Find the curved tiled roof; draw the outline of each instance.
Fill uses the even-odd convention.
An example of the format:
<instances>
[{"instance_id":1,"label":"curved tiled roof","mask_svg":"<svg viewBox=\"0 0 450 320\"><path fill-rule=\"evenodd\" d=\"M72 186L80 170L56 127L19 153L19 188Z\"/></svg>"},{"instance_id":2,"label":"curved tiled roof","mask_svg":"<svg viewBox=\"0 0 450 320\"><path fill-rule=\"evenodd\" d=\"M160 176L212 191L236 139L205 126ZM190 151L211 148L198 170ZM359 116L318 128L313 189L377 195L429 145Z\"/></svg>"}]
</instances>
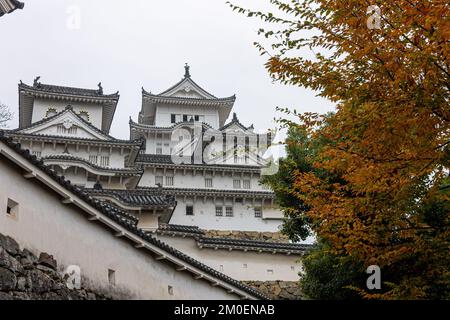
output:
<instances>
[{"instance_id":1,"label":"curved tiled roof","mask_svg":"<svg viewBox=\"0 0 450 320\"><path fill-rule=\"evenodd\" d=\"M73 193L88 204L125 229L143 240L172 255L184 262L195 267L212 276L234 286L247 293L255 297L262 299L267 299L269 298L256 290L210 267L187 255L159 240L137 227L137 219L121 210L117 209L103 201L98 200L94 198L81 188L74 186L62 176L57 175L54 171L44 165L42 161L38 160L35 156L30 154L29 150L22 149L20 144L13 142L11 138L6 137L3 131L0 129L0 140L11 148L19 155L35 166L63 188Z\"/></svg>"},{"instance_id":2,"label":"curved tiled roof","mask_svg":"<svg viewBox=\"0 0 450 320\"><path fill-rule=\"evenodd\" d=\"M44 164L46 160L64 160L78 162L85 164L94 169L105 171L110 171L127 173L134 174L139 174L139 175L143 173L143 170L136 168L115 168L105 167L94 164L83 158L68 154L61 154L59 155L53 155L45 156L40 159L44 161Z\"/></svg>"},{"instance_id":3,"label":"curved tiled roof","mask_svg":"<svg viewBox=\"0 0 450 320\"><path fill-rule=\"evenodd\" d=\"M175 206L176 204L175 197L171 195L164 195L152 192L147 192L140 190L118 190L104 189L100 190L88 189L84 189L93 196L109 196L113 197L122 203L127 205L150 206Z\"/></svg>"},{"instance_id":4,"label":"curved tiled roof","mask_svg":"<svg viewBox=\"0 0 450 320\"><path fill-rule=\"evenodd\" d=\"M200 248L228 249L261 251L291 253L298 254L302 254L312 246L308 244L288 243L283 243L271 241L267 241L244 239L222 238L207 236L205 231L196 226L165 224L160 224L157 232L162 235L167 234L187 236L193 237Z\"/></svg>"},{"instance_id":5,"label":"curved tiled roof","mask_svg":"<svg viewBox=\"0 0 450 320\"><path fill-rule=\"evenodd\" d=\"M37 97L62 100L63 99L70 101L80 101L98 103L102 105L102 126L101 131L107 133L109 132L120 96L117 92L113 94L105 95L100 83L98 90L59 86L44 84L37 81L41 78L37 76L32 87L20 81L19 86L19 126L24 127L31 124L34 105L34 98Z\"/></svg>"},{"instance_id":6,"label":"curved tiled roof","mask_svg":"<svg viewBox=\"0 0 450 320\"><path fill-rule=\"evenodd\" d=\"M261 250L262 249L268 251L272 250L276 251L293 252L304 252L312 246L305 244L285 243L271 242L252 240L231 239L225 238L200 237L196 240L199 246L208 247L216 247L229 248L231 247L245 249Z\"/></svg>"},{"instance_id":7,"label":"curved tiled roof","mask_svg":"<svg viewBox=\"0 0 450 320\"><path fill-rule=\"evenodd\" d=\"M100 90L88 89L72 87L51 85L48 84L36 83L32 86L27 85L20 81L19 87L26 90L46 92L65 95L75 95L80 96L102 98L115 99L119 100L119 94L118 92L111 94L106 94L108 95L103 94Z\"/></svg>"},{"instance_id":8,"label":"curved tiled roof","mask_svg":"<svg viewBox=\"0 0 450 320\"><path fill-rule=\"evenodd\" d=\"M136 159L136 162L142 163L157 164L168 164L193 167L197 166L200 168L212 168L212 167L220 169L227 168L235 170L236 169L243 169L254 170L258 171L262 168L259 166L250 165L228 164L209 164L205 163L199 164L175 164L172 160L171 155L147 154L139 154Z\"/></svg>"},{"instance_id":9,"label":"curved tiled roof","mask_svg":"<svg viewBox=\"0 0 450 320\"><path fill-rule=\"evenodd\" d=\"M184 121L178 122L170 126L166 127L160 127L152 125L143 124L133 121L131 117L130 118L128 123L134 127L137 127L145 129L167 130L172 130L178 127L186 126L187 125L191 126L194 124L196 124L200 122ZM212 129L212 128L208 123L202 122L201 121L202 126L207 129Z\"/></svg>"},{"instance_id":10,"label":"curved tiled roof","mask_svg":"<svg viewBox=\"0 0 450 320\"><path fill-rule=\"evenodd\" d=\"M158 230L159 232L163 231L172 232L187 233L195 235L204 235L205 233L204 231L197 226L178 225L174 224L160 224Z\"/></svg>"},{"instance_id":11,"label":"curved tiled roof","mask_svg":"<svg viewBox=\"0 0 450 320\"><path fill-rule=\"evenodd\" d=\"M260 196L273 198L275 194L271 191L256 191L237 189L218 189L196 188L176 188L166 187L162 188L154 187L147 187L141 186L137 188L140 190L152 190L156 191L157 190L163 193L175 194L192 193L197 193L220 194L236 194L237 197L244 197L250 195Z\"/></svg>"},{"instance_id":12,"label":"curved tiled roof","mask_svg":"<svg viewBox=\"0 0 450 320\"><path fill-rule=\"evenodd\" d=\"M6 13L10 13L18 9L23 9L25 4L16 0L0 0L0 17L4 15Z\"/></svg>"}]
</instances>

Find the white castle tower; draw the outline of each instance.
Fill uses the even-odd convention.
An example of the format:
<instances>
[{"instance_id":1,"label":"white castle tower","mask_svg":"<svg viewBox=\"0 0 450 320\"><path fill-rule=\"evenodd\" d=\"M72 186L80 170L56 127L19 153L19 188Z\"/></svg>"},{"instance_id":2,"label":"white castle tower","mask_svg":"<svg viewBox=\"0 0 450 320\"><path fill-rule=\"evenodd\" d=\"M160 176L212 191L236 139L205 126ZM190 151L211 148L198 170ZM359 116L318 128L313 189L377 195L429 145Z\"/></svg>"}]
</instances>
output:
<instances>
[{"instance_id":1,"label":"white castle tower","mask_svg":"<svg viewBox=\"0 0 450 320\"><path fill-rule=\"evenodd\" d=\"M97 89L86 89L42 84L37 77L32 85L19 84L19 128L6 133L60 175L64 176L81 189L97 199L133 215L138 220L137 227L216 270L238 280L262 283L268 281L289 282L295 286L301 267L298 261L308 245L291 243L278 231L284 216L275 201L274 193L259 182L262 176L274 164L262 156L272 142L272 133L257 134L252 125L244 126L234 112L228 123L236 97L217 98L194 82L186 64L184 77L172 87L158 94L153 94L142 89L142 106L136 122L130 119L130 140L119 140L108 134L119 99L119 93L105 94L100 82Z\"/></svg>"}]
</instances>

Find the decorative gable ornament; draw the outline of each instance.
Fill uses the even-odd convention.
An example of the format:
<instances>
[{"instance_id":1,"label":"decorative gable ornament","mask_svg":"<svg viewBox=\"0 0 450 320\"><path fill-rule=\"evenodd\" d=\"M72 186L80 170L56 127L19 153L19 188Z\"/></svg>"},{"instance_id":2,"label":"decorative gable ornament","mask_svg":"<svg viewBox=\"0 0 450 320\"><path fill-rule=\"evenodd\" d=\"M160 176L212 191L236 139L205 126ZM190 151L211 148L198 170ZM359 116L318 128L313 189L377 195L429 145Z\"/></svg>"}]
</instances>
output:
<instances>
[{"instance_id":1,"label":"decorative gable ornament","mask_svg":"<svg viewBox=\"0 0 450 320\"><path fill-rule=\"evenodd\" d=\"M68 130L74 125L72 120L70 119L65 119L62 124L65 129Z\"/></svg>"}]
</instances>

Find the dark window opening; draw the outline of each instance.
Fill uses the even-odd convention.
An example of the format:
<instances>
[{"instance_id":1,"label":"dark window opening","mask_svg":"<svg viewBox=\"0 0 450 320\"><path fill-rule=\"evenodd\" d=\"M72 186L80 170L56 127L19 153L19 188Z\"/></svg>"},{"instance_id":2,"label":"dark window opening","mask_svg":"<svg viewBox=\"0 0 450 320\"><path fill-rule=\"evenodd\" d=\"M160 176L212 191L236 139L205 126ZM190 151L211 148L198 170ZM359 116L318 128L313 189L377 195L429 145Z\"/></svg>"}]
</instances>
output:
<instances>
[{"instance_id":1,"label":"dark window opening","mask_svg":"<svg viewBox=\"0 0 450 320\"><path fill-rule=\"evenodd\" d=\"M190 216L194 215L193 208L193 206L186 206L186 215L192 215Z\"/></svg>"}]
</instances>

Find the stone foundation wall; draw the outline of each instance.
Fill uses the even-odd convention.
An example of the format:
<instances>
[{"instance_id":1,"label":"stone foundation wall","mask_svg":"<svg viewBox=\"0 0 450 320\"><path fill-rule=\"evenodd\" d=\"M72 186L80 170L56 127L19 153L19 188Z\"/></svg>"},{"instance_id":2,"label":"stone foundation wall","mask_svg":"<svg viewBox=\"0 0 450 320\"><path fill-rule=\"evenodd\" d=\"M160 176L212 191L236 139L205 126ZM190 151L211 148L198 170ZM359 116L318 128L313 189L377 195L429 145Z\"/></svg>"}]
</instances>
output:
<instances>
[{"instance_id":1,"label":"stone foundation wall","mask_svg":"<svg viewBox=\"0 0 450 320\"><path fill-rule=\"evenodd\" d=\"M274 300L301 300L301 295L300 291L299 282L293 281L242 281L246 284L258 290L262 293L268 296Z\"/></svg>"},{"instance_id":2,"label":"stone foundation wall","mask_svg":"<svg viewBox=\"0 0 450 320\"><path fill-rule=\"evenodd\" d=\"M26 249L20 250L19 246L15 240L7 236L0 234L0 300L94 300L107 299L106 297L82 288L79 290L72 290L68 289L66 282L57 270L57 263L50 255L43 253L38 257Z\"/></svg>"},{"instance_id":3,"label":"stone foundation wall","mask_svg":"<svg viewBox=\"0 0 450 320\"><path fill-rule=\"evenodd\" d=\"M232 231L210 230L205 230L205 237L220 238L236 239L243 240L248 240L267 241L279 243L288 243L289 241L288 237L278 232L264 232L242 231Z\"/></svg>"}]
</instances>

